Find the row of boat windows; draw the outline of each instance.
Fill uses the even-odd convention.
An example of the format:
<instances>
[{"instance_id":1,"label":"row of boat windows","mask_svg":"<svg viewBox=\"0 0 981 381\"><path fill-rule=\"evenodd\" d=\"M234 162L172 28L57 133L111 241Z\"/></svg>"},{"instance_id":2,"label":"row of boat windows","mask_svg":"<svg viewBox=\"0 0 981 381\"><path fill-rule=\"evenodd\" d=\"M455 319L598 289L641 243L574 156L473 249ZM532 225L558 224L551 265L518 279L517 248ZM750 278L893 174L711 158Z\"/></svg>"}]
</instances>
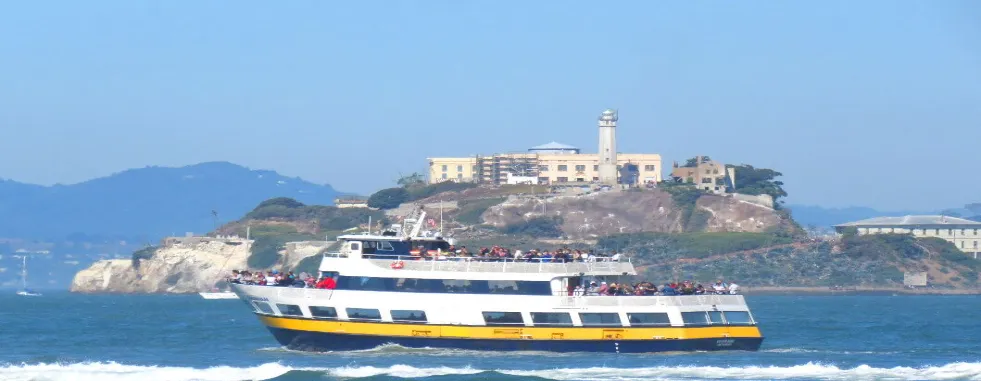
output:
<instances>
[{"instance_id":1,"label":"row of boat windows","mask_svg":"<svg viewBox=\"0 0 981 381\"><path fill-rule=\"evenodd\" d=\"M392 278L349 276L337 276L337 289L350 290L400 292L433 293L495 294L516 295L551 295L551 289L549 281L483 280L424 279L408 278Z\"/></svg>"},{"instance_id":2,"label":"row of boat windows","mask_svg":"<svg viewBox=\"0 0 981 381\"><path fill-rule=\"evenodd\" d=\"M684 326L733 325L754 325L750 312L742 311L699 311L681 313ZM532 323L536 326L574 326L571 313L563 312L530 312ZM671 323L667 313L626 313L630 326L643 327L670 326ZM619 313L577 313L583 327L623 326ZM519 312L486 311L481 313L487 326L503 325L525 325L524 316ZM425 312L419 310L390 310L392 322L429 323ZM382 317L379 309L345 308L349 320L360 321L381 321ZM335 307L309 306L311 317L325 319L339 319ZM276 304L282 315L302 317L304 316L299 306L286 304ZM275 314L267 302L254 302L257 309L263 313Z\"/></svg>"}]
</instances>

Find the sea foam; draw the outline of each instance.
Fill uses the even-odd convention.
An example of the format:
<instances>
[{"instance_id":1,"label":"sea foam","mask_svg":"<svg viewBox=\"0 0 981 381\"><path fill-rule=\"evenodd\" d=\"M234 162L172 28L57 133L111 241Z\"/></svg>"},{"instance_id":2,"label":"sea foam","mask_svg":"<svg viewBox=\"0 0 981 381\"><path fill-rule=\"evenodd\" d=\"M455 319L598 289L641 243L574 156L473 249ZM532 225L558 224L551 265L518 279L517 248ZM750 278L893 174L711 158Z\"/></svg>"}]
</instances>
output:
<instances>
[{"instance_id":1,"label":"sea foam","mask_svg":"<svg viewBox=\"0 0 981 381\"><path fill-rule=\"evenodd\" d=\"M981 380L981 363L958 362L940 366L916 368L908 367L879 368L863 365L851 368L842 368L832 365L813 363L785 367L769 366L722 367L700 366L674 366L631 368L592 367L588 368L566 368L531 370L499 369L479 369L468 367L418 367L402 364L385 367L363 366L351 366L332 368L296 368L276 363L268 363L252 367L235 367L221 366L202 368L124 365L113 362L89 362L69 364L32 364L0 366L0 380L32 381L89 380L109 381L126 380L223 381L252 380L266 380L290 374L316 372L320 377L345 379L384 376L416 379L437 376L461 376L482 373L495 373L521 379L528 377L556 380L630 380L726 379L747 380L767 379L788 380L903 380L909 379L928 380Z\"/></svg>"}]
</instances>

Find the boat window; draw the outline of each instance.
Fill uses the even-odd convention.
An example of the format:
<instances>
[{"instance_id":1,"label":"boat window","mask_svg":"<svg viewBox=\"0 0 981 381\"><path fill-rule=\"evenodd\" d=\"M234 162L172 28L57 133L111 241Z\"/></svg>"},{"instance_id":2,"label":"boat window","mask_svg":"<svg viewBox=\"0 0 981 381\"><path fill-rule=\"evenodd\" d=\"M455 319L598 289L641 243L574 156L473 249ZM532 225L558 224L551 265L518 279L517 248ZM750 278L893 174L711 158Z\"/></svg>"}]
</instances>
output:
<instances>
[{"instance_id":1,"label":"boat window","mask_svg":"<svg viewBox=\"0 0 981 381\"><path fill-rule=\"evenodd\" d=\"M283 304L277 304L277 307L282 315L297 316L303 316L302 312L299 307L300 306L295 305Z\"/></svg>"},{"instance_id":2,"label":"boat window","mask_svg":"<svg viewBox=\"0 0 981 381\"><path fill-rule=\"evenodd\" d=\"M622 324L618 313L580 313L579 315L583 326L621 326Z\"/></svg>"},{"instance_id":3,"label":"boat window","mask_svg":"<svg viewBox=\"0 0 981 381\"><path fill-rule=\"evenodd\" d=\"M670 326L670 321L667 313L627 313L628 319L631 326Z\"/></svg>"},{"instance_id":4,"label":"boat window","mask_svg":"<svg viewBox=\"0 0 981 381\"><path fill-rule=\"evenodd\" d=\"M531 315L534 325L569 326L573 326L570 313L554 313L536 312L532 312Z\"/></svg>"},{"instance_id":5,"label":"boat window","mask_svg":"<svg viewBox=\"0 0 981 381\"><path fill-rule=\"evenodd\" d=\"M551 295L550 283L546 281L479 280L424 279L406 278L385 278L371 277L339 276L337 280L337 288L348 290L430 293L496 294L515 295Z\"/></svg>"},{"instance_id":6,"label":"boat window","mask_svg":"<svg viewBox=\"0 0 981 381\"><path fill-rule=\"evenodd\" d=\"M710 325L711 321L709 320L708 315L705 311L698 311L696 312L682 312L682 316L684 324L688 326L701 326Z\"/></svg>"},{"instance_id":7,"label":"boat window","mask_svg":"<svg viewBox=\"0 0 981 381\"><path fill-rule=\"evenodd\" d=\"M360 242L350 242L350 250L353 251L359 251L360 249Z\"/></svg>"},{"instance_id":8,"label":"boat window","mask_svg":"<svg viewBox=\"0 0 981 381\"><path fill-rule=\"evenodd\" d=\"M725 324L725 322L723 318L723 315L721 311L709 311L708 314L710 323L714 325L721 325Z\"/></svg>"},{"instance_id":9,"label":"boat window","mask_svg":"<svg viewBox=\"0 0 981 381\"><path fill-rule=\"evenodd\" d=\"M486 325L523 325L524 322L520 312L482 312Z\"/></svg>"},{"instance_id":10,"label":"boat window","mask_svg":"<svg viewBox=\"0 0 981 381\"><path fill-rule=\"evenodd\" d=\"M722 314L724 314L725 319L729 325L753 325L754 323L750 314L748 311L726 311Z\"/></svg>"},{"instance_id":11,"label":"boat window","mask_svg":"<svg viewBox=\"0 0 981 381\"><path fill-rule=\"evenodd\" d=\"M391 243L387 241L382 241L378 242L377 250L384 251L394 251L394 249Z\"/></svg>"},{"instance_id":12,"label":"boat window","mask_svg":"<svg viewBox=\"0 0 981 381\"><path fill-rule=\"evenodd\" d=\"M391 313L393 321L427 322L427 318L425 312L420 310L392 310Z\"/></svg>"},{"instance_id":13,"label":"boat window","mask_svg":"<svg viewBox=\"0 0 981 381\"><path fill-rule=\"evenodd\" d=\"M311 306L309 308L312 316L318 318L325 318L336 319L337 317L336 309L333 307Z\"/></svg>"},{"instance_id":14,"label":"boat window","mask_svg":"<svg viewBox=\"0 0 981 381\"><path fill-rule=\"evenodd\" d=\"M253 301L252 303L256 310L261 313L273 315L274 313L271 307L267 302L259 301Z\"/></svg>"},{"instance_id":15,"label":"boat window","mask_svg":"<svg viewBox=\"0 0 981 381\"><path fill-rule=\"evenodd\" d=\"M381 318L380 313L378 309L347 308L346 310L348 315L348 318L352 320L380 320Z\"/></svg>"}]
</instances>

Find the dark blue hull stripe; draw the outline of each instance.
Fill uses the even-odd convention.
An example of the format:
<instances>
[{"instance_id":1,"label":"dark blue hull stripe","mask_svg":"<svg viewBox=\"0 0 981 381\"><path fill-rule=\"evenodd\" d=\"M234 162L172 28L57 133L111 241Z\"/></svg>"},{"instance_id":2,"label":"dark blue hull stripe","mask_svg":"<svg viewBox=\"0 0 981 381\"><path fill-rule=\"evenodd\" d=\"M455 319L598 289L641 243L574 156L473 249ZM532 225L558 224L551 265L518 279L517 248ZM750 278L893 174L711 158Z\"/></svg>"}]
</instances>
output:
<instances>
[{"instance_id":1,"label":"dark blue hull stripe","mask_svg":"<svg viewBox=\"0 0 981 381\"><path fill-rule=\"evenodd\" d=\"M764 338L725 338L666 340L628 340L624 341L606 340L529 340L507 339L476 339L374 336L288 330L268 327L278 342L290 349L306 351L335 351L371 349L386 344L395 344L411 348L441 348L504 351L599 352L632 353L644 353L677 351L758 350Z\"/></svg>"}]
</instances>

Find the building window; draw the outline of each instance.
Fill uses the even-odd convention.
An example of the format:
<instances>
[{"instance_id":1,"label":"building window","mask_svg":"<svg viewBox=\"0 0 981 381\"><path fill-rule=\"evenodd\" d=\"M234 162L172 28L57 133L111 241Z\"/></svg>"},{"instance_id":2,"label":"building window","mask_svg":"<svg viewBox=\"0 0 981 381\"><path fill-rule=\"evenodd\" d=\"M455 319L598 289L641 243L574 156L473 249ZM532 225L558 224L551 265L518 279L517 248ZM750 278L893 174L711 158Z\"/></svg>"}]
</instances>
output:
<instances>
[{"instance_id":1,"label":"building window","mask_svg":"<svg viewBox=\"0 0 981 381\"><path fill-rule=\"evenodd\" d=\"M939 235L940 233L940 229L935 229L935 235Z\"/></svg>"},{"instance_id":2,"label":"building window","mask_svg":"<svg viewBox=\"0 0 981 381\"><path fill-rule=\"evenodd\" d=\"M567 165L558 165L558 171L567 171Z\"/></svg>"},{"instance_id":3,"label":"building window","mask_svg":"<svg viewBox=\"0 0 981 381\"><path fill-rule=\"evenodd\" d=\"M579 182L585 182L585 178L576 178L576 181Z\"/></svg>"},{"instance_id":4,"label":"building window","mask_svg":"<svg viewBox=\"0 0 981 381\"><path fill-rule=\"evenodd\" d=\"M462 165L458 165L457 168L457 172L463 172L463 167Z\"/></svg>"},{"instance_id":5,"label":"building window","mask_svg":"<svg viewBox=\"0 0 981 381\"><path fill-rule=\"evenodd\" d=\"M711 170L706 169L705 172L706 175L710 175L711 174Z\"/></svg>"},{"instance_id":6,"label":"building window","mask_svg":"<svg viewBox=\"0 0 981 381\"><path fill-rule=\"evenodd\" d=\"M961 229L961 235L963 236L967 235L966 233L966 229Z\"/></svg>"},{"instance_id":7,"label":"building window","mask_svg":"<svg viewBox=\"0 0 981 381\"><path fill-rule=\"evenodd\" d=\"M656 170L656 166L654 165L645 165L644 168L645 171L654 171Z\"/></svg>"},{"instance_id":8,"label":"building window","mask_svg":"<svg viewBox=\"0 0 981 381\"><path fill-rule=\"evenodd\" d=\"M461 180L463 179L463 175L461 174L457 174L457 180Z\"/></svg>"},{"instance_id":9,"label":"building window","mask_svg":"<svg viewBox=\"0 0 981 381\"><path fill-rule=\"evenodd\" d=\"M978 235L978 230L980 229L974 229L974 231L973 231L975 236Z\"/></svg>"},{"instance_id":10,"label":"building window","mask_svg":"<svg viewBox=\"0 0 981 381\"><path fill-rule=\"evenodd\" d=\"M704 178L700 181L704 184L712 184L713 182L711 178Z\"/></svg>"},{"instance_id":11,"label":"building window","mask_svg":"<svg viewBox=\"0 0 981 381\"><path fill-rule=\"evenodd\" d=\"M575 168L576 171L581 172L586 170L586 166L584 165L576 165Z\"/></svg>"},{"instance_id":12,"label":"building window","mask_svg":"<svg viewBox=\"0 0 981 381\"><path fill-rule=\"evenodd\" d=\"M444 172L448 170L448 166L446 165L442 165L441 168L443 172L444 170Z\"/></svg>"},{"instance_id":13,"label":"building window","mask_svg":"<svg viewBox=\"0 0 981 381\"><path fill-rule=\"evenodd\" d=\"M562 183L568 182L568 178L566 177L558 177L557 180L557 182Z\"/></svg>"},{"instance_id":14,"label":"building window","mask_svg":"<svg viewBox=\"0 0 981 381\"><path fill-rule=\"evenodd\" d=\"M441 178L443 179L447 179L448 177L447 173L442 173Z\"/></svg>"},{"instance_id":15,"label":"building window","mask_svg":"<svg viewBox=\"0 0 981 381\"><path fill-rule=\"evenodd\" d=\"M598 165L594 165L593 168L594 171L598 171Z\"/></svg>"},{"instance_id":16,"label":"building window","mask_svg":"<svg viewBox=\"0 0 981 381\"><path fill-rule=\"evenodd\" d=\"M963 241L960 242L961 246L960 244L961 249L964 249L965 247L965 242Z\"/></svg>"},{"instance_id":17,"label":"building window","mask_svg":"<svg viewBox=\"0 0 981 381\"><path fill-rule=\"evenodd\" d=\"M538 180L539 184L548 184L549 182L549 178L547 177L539 177Z\"/></svg>"},{"instance_id":18,"label":"building window","mask_svg":"<svg viewBox=\"0 0 981 381\"><path fill-rule=\"evenodd\" d=\"M599 179L599 177L593 177L593 181L598 181Z\"/></svg>"},{"instance_id":19,"label":"building window","mask_svg":"<svg viewBox=\"0 0 981 381\"><path fill-rule=\"evenodd\" d=\"M948 235L953 236L954 234L953 229L948 229Z\"/></svg>"},{"instance_id":20,"label":"building window","mask_svg":"<svg viewBox=\"0 0 981 381\"><path fill-rule=\"evenodd\" d=\"M978 241L974 241L973 244L974 249L978 249L979 244Z\"/></svg>"},{"instance_id":21,"label":"building window","mask_svg":"<svg viewBox=\"0 0 981 381\"><path fill-rule=\"evenodd\" d=\"M539 165L539 170L540 172L544 172L548 171L549 167L548 165Z\"/></svg>"},{"instance_id":22,"label":"building window","mask_svg":"<svg viewBox=\"0 0 981 381\"><path fill-rule=\"evenodd\" d=\"M475 173L478 171L477 167L478 166L474 165L472 167L472 172Z\"/></svg>"}]
</instances>

